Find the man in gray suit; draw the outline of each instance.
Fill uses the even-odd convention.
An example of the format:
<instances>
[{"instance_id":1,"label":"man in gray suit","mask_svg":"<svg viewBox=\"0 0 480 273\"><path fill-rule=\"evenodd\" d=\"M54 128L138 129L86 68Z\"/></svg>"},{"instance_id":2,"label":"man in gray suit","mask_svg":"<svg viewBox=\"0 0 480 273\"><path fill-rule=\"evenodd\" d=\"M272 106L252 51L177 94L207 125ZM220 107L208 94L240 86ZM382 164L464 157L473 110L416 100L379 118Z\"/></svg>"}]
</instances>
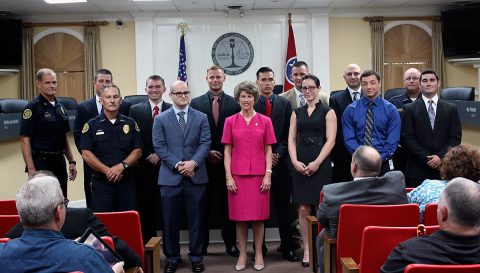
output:
<instances>
[{"instance_id":1,"label":"man in gray suit","mask_svg":"<svg viewBox=\"0 0 480 273\"><path fill-rule=\"evenodd\" d=\"M353 153L351 167L351 173L355 181L330 184L323 187L323 198L316 215L319 222L324 228L317 238L317 248L320 272L324 272L323 261L323 235L325 232L331 237L336 237L339 211L342 204L360 204L383 205L403 204L408 203L407 197L405 191L405 179L402 173L398 171L387 172L383 177L377 177L380 171L382 160L380 155L373 147L362 145Z\"/></svg>"},{"instance_id":2,"label":"man in gray suit","mask_svg":"<svg viewBox=\"0 0 480 273\"><path fill-rule=\"evenodd\" d=\"M279 95L286 98L290 101L293 110L306 104L306 102L301 91L302 80L305 76L309 74L309 69L307 64L303 61L298 61L292 65L291 78L294 82L294 87L289 90L284 92ZM321 92L319 98L323 105L328 106L328 98Z\"/></svg>"},{"instance_id":3,"label":"man in gray suit","mask_svg":"<svg viewBox=\"0 0 480 273\"><path fill-rule=\"evenodd\" d=\"M204 231L204 219L208 178L205 162L205 158L210 148L211 140L207 115L189 107L190 97L190 92L186 83L182 81L175 81L171 87L169 96L172 100L173 106L155 118L152 131L153 145L155 152L161 160L160 172L158 182L160 186L161 205L164 221L163 227L164 241L164 253L166 257L165 273L174 273L181 260L180 255L179 237L180 219L184 209L188 218L189 232L189 258L191 262L193 272L204 272L203 257Z\"/></svg>"}]
</instances>

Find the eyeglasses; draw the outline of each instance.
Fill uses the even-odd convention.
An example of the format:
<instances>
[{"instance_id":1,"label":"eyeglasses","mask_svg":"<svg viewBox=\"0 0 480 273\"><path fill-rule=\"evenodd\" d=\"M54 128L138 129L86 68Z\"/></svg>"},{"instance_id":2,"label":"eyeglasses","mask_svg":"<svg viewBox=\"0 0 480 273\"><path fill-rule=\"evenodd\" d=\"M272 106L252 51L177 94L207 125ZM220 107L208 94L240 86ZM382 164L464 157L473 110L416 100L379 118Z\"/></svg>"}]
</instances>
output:
<instances>
[{"instance_id":1,"label":"eyeglasses","mask_svg":"<svg viewBox=\"0 0 480 273\"><path fill-rule=\"evenodd\" d=\"M312 92L318 87L314 86L310 86L306 87L307 86L302 86L301 89L302 92L306 92L308 89L308 91Z\"/></svg>"},{"instance_id":2,"label":"eyeglasses","mask_svg":"<svg viewBox=\"0 0 480 273\"><path fill-rule=\"evenodd\" d=\"M355 76L356 77L360 75L360 73L358 72L350 72L346 73L346 75L352 77L350 76Z\"/></svg>"},{"instance_id":3,"label":"eyeglasses","mask_svg":"<svg viewBox=\"0 0 480 273\"><path fill-rule=\"evenodd\" d=\"M69 199L65 198L64 198L63 202L58 205L62 205L62 203L65 207L66 208L67 208L69 203Z\"/></svg>"},{"instance_id":4,"label":"eyeglasses","mask_svg":"<svg viewBox=\"0 0 480 273\"><path fill-rule=\"evenodd\" d=\"M170 94L177 96L177 97L188 96L190 93L190 91L186 91L182 92L173 92Z\"/></svg>"},{"instance_id":5,"label":"eyeglasses","mask_svg":"<svg viewBox=\"0 0 480 273\"><path fill-rule=\"evenodd\" d=\"M406 80L404 81L416 81L420 79L417 77L408 77L404 79Z\"/></svg>"}]
</instances>

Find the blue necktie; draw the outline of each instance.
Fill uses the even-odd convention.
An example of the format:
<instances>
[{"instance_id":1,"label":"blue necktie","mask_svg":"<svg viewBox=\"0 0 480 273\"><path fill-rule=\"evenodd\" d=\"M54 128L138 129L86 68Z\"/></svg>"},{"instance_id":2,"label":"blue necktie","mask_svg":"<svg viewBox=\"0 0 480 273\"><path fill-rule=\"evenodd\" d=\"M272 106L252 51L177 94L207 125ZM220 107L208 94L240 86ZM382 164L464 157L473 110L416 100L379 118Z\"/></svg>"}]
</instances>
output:
<instances>
[{"instance_id":1,"label":"blue necktie","mask_svg":"<svg viewBox=\"0 0 480 273\"><path fill-rule=\"evenodd\" d=\"M184 136L185 130L185 125L186 125L184 116L185 114L184 110L177 113L178 116L179 114L179 124L180 130L182 135Z\"/></svg>"}]
</instances>

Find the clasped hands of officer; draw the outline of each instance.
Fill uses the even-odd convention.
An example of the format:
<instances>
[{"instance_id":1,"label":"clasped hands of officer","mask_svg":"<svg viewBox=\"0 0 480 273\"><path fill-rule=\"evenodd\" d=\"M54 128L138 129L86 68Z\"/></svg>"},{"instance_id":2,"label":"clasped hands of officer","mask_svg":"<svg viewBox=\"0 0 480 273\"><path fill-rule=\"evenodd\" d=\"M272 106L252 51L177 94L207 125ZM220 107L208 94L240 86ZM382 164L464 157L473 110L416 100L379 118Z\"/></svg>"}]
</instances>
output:
<instances>
[{"instance_id":1,"label":"clasped hands of officer","mask_svg":"<svg viewBox=\"0 0 480 273\"><path fill-rule=\"evenodd\" d=\"M180 161L177 166L177 169L180 174L187 177L192 178L195 174L195 172L194 171L197 165L196 165L195 161L191 160L187 161Z\"/></svg>"},{"instance_id":2,"label":"clasped hands of officer","mask_svg":"<svg viewBox=\"0 0 480 273\"><path fill-rule=\"evenodd\" d=\"M115 183L120 181L123 177L124 165L123 167L122 163L119 163L107 169L106 172L104 172L109 182L111 182Z\"/></svg>"}]
</instances>

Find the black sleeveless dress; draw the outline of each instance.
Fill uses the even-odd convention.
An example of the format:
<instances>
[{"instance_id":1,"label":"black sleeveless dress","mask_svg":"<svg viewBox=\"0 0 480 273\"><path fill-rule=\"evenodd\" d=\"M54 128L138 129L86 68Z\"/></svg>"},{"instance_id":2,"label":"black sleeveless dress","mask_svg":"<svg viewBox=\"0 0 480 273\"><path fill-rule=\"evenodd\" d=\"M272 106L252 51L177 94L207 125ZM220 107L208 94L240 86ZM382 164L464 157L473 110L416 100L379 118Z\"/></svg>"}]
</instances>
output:
<instances>
[{"instance_id":1,"label":"black sleeveless dress","mask_svg":"<svg viewBox=\"0 0 480 273\"><path fill-rule=\"evenodd\" d=\"M302 162L306 165L317 158L326 141L326 115L331 108L324 106L320 101L309 117L307 111L308 104L295 110L297 121L297 127L296 148L298 161ZM318 205L320 192L325 184L331 183L332 175L332 170L330 154L322 163L316 173L310 176L305 176L293 169L292 194L292 202L298 204L307 204Z\"/></svg>"}]
</instances>

